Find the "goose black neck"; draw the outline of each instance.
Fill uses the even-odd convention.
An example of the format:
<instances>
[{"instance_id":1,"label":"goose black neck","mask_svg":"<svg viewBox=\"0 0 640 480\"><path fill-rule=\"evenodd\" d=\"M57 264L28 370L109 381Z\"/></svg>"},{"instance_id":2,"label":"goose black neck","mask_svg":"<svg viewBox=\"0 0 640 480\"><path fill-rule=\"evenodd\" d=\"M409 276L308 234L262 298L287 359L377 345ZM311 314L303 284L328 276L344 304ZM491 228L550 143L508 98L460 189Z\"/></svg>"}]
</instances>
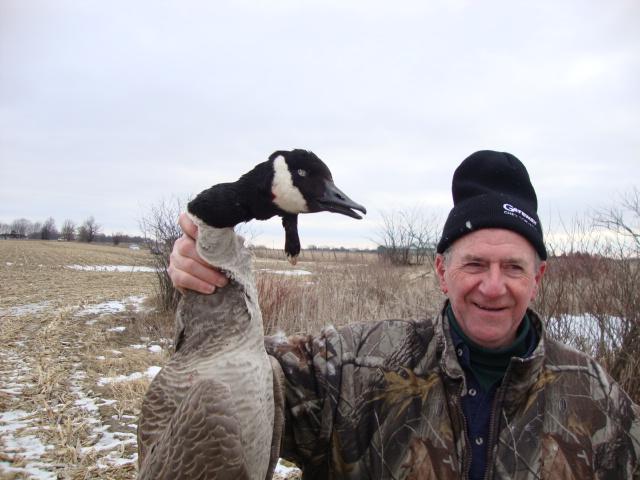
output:
<instances>
[{"instance_id":1,"label":"goose black neck","mask_svg":"<svg viewBox=\"0 0 640 480\"><path fill-rule=\"evenodd\" d=\"M255 218L262 220L270 218L281 211L272 203L271 188L274 173L271 160L260 164L245 174L237 182L217 184L202 192L188 204L188 211L212 227L220 228L233 227L239 223L246 222Z\"/></svg>"}]
</instances>

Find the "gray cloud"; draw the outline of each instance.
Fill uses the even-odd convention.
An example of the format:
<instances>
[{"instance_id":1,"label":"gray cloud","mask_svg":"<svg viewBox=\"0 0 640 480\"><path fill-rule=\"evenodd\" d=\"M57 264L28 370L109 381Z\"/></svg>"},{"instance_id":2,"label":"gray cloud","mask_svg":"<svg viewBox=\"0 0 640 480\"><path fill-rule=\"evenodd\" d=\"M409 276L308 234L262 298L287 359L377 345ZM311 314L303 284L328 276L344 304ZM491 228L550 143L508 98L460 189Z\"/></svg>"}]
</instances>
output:
<instances>
[{"instance_id":1,"label":"gray cloud","mask_svg":"<svg viewBox=\"0 0 640 480\"><path fill-rule=\"evenodd\" d=\"M172 195L184 198L220 181L233 180L277 148L309 147L327 161L342 189L372 211L365 223L324 215L302 218L303 243L366 244L379 210L420 204L445 214L450 206L449 183L456 164L477 148L510 150L526 163L539 194L541 216L570 216L607 201L615 194L639 183L640 100L636 84L640 71L640 36L635 25L640 10L636 2L617 0L604 6L596 2L406 2L392 6L386 2L158 2L38 1L0 0L0 222L23 216L33 220L96 217L106 231L135 231L145 206ZM277 221L258 226L265 238L281 241Z\"/></svg>"}]
</instances>

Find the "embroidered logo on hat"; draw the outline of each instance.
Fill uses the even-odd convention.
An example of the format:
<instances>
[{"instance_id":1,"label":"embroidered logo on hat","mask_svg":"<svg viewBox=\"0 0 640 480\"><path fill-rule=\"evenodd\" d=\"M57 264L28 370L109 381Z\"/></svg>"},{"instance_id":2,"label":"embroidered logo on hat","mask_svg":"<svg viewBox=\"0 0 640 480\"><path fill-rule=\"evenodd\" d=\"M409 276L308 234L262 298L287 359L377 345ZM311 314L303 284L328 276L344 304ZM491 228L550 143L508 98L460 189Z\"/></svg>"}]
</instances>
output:
<instances>
[{"instance_id":1,"label":"embroidered logo on hat","mask_svg":"<svg viewBox=\"0 0 640 480\"><path fill-rule=\"evenodd\" d=\"M529 215L522 210L506 202L503 206L504 212L505 214L520 218L534 227L537 225L537 221Z\"/></svg>"}]
</instances>

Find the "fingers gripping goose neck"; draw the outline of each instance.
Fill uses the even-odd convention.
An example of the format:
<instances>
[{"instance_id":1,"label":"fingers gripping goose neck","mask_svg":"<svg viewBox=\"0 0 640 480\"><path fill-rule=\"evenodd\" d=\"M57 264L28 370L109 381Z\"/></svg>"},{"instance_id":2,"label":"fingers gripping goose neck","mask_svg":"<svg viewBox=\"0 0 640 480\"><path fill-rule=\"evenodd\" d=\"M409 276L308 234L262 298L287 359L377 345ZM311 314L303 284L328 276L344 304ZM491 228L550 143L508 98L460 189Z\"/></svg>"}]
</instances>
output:
<instances>
[{"instance_id":1,"label":"fingers gripping goose neck","mask_svg":"<svg viewBox=\"0 0 640 480\"><path fill-rule=\"evenodd\" d=\"M252 258L250 253L244 245L244 239L235 233L233 228L216 228L208 225L194 215L189 214L190 218L198 227L198 235L196 243L197 252L206 262L226 273L229 278L241 284L246 289L251 290L254 284L252 273Z\"/></svg>"}]
</instances>

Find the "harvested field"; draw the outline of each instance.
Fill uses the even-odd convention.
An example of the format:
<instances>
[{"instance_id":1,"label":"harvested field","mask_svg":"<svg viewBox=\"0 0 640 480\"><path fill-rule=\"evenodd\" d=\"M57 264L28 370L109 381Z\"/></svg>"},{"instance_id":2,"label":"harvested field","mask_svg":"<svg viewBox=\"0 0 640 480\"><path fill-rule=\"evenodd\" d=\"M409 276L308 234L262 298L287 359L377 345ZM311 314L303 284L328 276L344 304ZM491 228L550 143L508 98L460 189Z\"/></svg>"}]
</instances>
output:
<instances>
[{"instance_id":1,"label":"harvested field","mask_svg":"<svg viewBox=\"0 0 640 480\"><path fill-rule=\"evenodd\" d=\"M15 241L0 241L0 340L3 345L0 358L0 478L70 478L134 478L136 457L136 421L141 398L150 377L137 372L151 373L169 357L169 322L157 316L146 302L153 290L154 274L134 268L151 265L149 253L123 247L59 242ZM120 266L124 271L110 269L86 270L72 269L73 265L96 266Z\"/></svg>"},{"instance_id":2,"label":"harvested field","mask_svg":"<svg viewBox=\"0 0 640 480\"><path fill-rule=\"evenodd\" d=\"M137 454L136 427L141 400L150 380L170 355L173 319L157 313L149 301L154 292L155 276L151 267L153 259L148 252L120 247L91 244L7 240L0 243L0 370L0 478L84 479L88 478L135 479Z\"/></svg>"}]
</instances>

